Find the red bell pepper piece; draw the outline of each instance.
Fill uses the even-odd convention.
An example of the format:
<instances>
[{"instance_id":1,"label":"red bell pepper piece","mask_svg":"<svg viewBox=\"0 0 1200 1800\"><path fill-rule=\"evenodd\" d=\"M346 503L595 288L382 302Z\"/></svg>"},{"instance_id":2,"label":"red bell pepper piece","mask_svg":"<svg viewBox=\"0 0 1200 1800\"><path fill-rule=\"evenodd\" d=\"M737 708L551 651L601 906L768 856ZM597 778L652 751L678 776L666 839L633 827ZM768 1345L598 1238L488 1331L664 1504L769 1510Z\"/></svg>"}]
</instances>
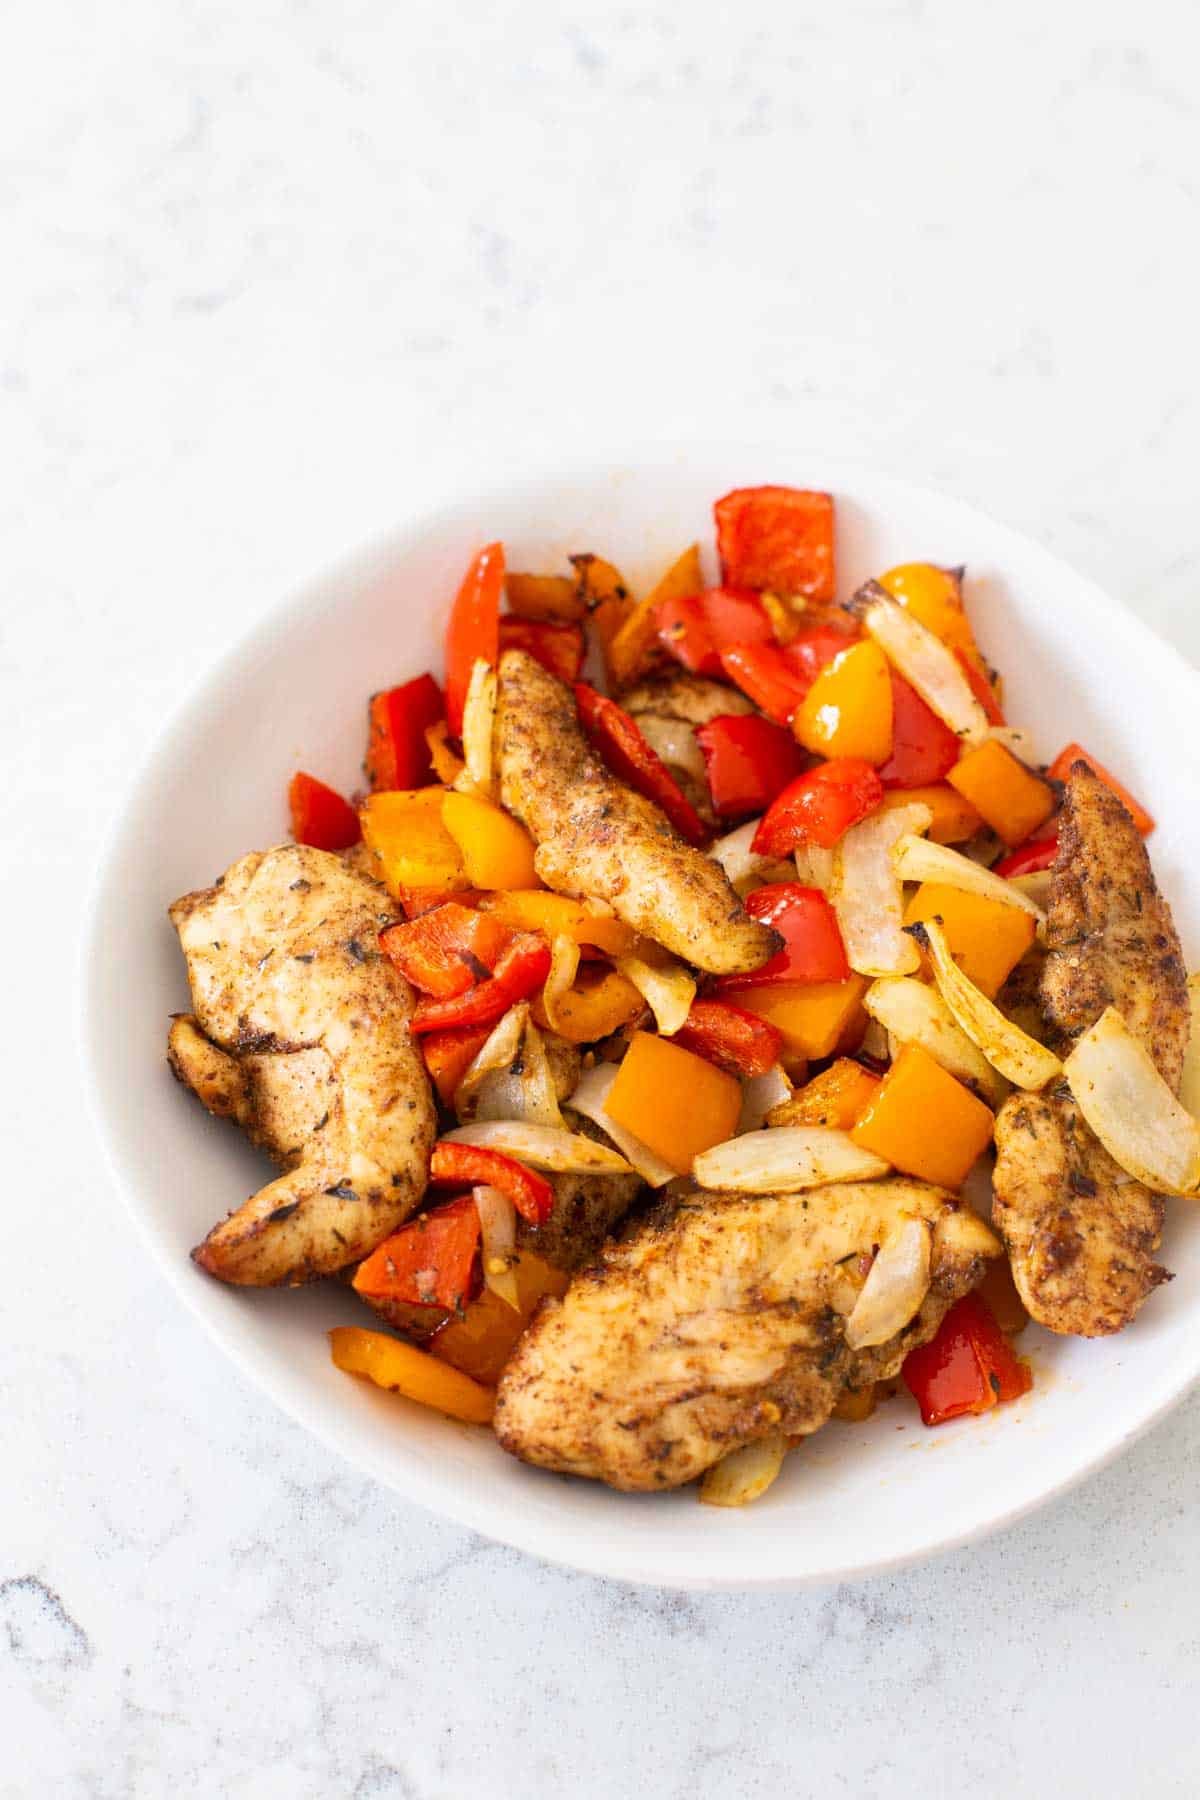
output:
<instances>
[{"instance_id":1,"label":"red bell pepper piece","mask_svg":"<svg viewBox=\"0 0 1200 1800\"><path fill-rule=\"evenodd\" d=\"M924 1425L933 1426L963 1415L984 1413L996 1405L1019 1397L1032 1387L1032 1373L1027 1363L1017 1356L981 1297L971 1292L948 1311L932 1341L910 1352L902 1366L902 1377L919 1404Z\"/></svg>"},{"instance_id":2,"label":"red bell pepper piece","mask_svg":"<svg viewBox=\"0 0 1200 1800\"><path fill-rule=\"evenodd\" d=\"M995 865L993 872L1005 879L1045 870L1052 866L1057 856L1058 848L1058 834L1056 830L1052 835L1029 839Z\"/></svg>"},{"instance_id":3,"label":"red bell pepper piece","mask_svg":"<svg viewBox=\"0 0 1200 1800\"><path fill-rule=\"evenodd\" d=\"M862 636L848 618L845 629L830 625L814 626L802 631L785 646L784 654L789 664L806 683L805 693L825 666Z\"/></svg>"},{"instance_id":4,"label":"red bell pepper piece","mask_svg":"<svg viewBox=\"0 0 1200 1800\"><path fill-rule=\"evenodd\" d=\"M551 962L551 947L541 938L533 934L524 933L516 935L497 963L492 975L467 991L446 999L423 999L418 1004L409 1024L415 1036L439 1030L496 1023L511 1006L528 997L541 987L549 973Z\"/></svg>"},{"instance_id":5,"label":"red bell pepper piece","mask_svg":"<svg viewBox=\"0 0 1200 1800\"><path fill-rule=\"evenodd\" d=\"M878 772L885 788L905 788L923 786L941 781L959 760L962 746L957 736L904 679L891 674L893 709L893 746L891 756Z\"/></svg>"},{"instance_id":6,"label":"red bell pepper piece","mask_svg":"<svg viewBox=\"0 0 1200 1800\"><path fill-rule=\"evenodd\" d=\"M421 1048L426 1067L442 1103L448 1107L452 1105L455 1093L466 1071L491 1033L491 1026L482 1025L427 1033L421 1040Z\"/></svg>"},{"instance_id":7,"label":"red bell pepper piece","mask_svg":"<svg viewBox=\"0 0 1200 1800\"><path fill-rule=\"evenodd\" d=\"M430 1177L433 1182L495 1186L507 1195L522 1218L536 1226L546 1222L553 1208L555 1196L553 1186L546 1178L507 1155L487 1148L456 1143L439 1142L434 1148L431 1160Z\"/></svg>"},{"instance_id":8,"label":"red bell pepper piece","mask_svg":"<svg viewBox=\"0 0 1200 1800\"><path fill-rule=\"evenodd\" d=\"M755 715L741 716L722 715L695 730L703 754L714 809L721 818L746 817L764 810L781 790L798 775L806 758L790 733L782 727Z\"/></svg>"},{"instance_id":9,"label":"red bell pepper piece","mask_svg":"<svg viewBox=\"0 0 1200 1800\"><path fill-rule=\"evenodd\" d=\"M960 647L955 647L954 654L970 686L974 696L983 708L990 724L1001 726L1007 723L993 685L967 652Z\"/></svg>"},{"instance_id":10,"label":"red bell pepper piece","mask_svg":"<svg viewBox=\"0 0 1200 1800\"><path fill-rule=\"evenodd\" d=\"M884 787L876 768L860 759L842 758L823 763L797 778L774 801L761 822L751 847L757 855L785 857L801 842L809 841L831 849L849 828L877 809L884 799Z\"/></svg>"},{"instance_id":11,"label":"red bell pepper piece","mask_svg":"<svg viewBox=\"0 0 1200 1800\"><path fill-rule=\"evenodd\" d=\"M524 650L542 664L549 672L568 684L578 681L585 657L585 638L582 626L575 624L556 624L506 615L499 620L499 650L514 649Z\"/></svg>"},{"instance_id":12,"label":"red bell pepper piece","mask_svg":"<svg viewBox=\"0 0 1200 1800\"><path fill-rule=\"evenodd\" d=\"M606 763L618 777L660 808L676 831L692 846L704 846L712 835L665 766L647 742L634 720L616 703L586 684L576 684L574 691L581 724Z\"/></svg>"},{"instance_id":13,"label":"red bell pepper piece","mask_svg":"<svg viewBox=\"0 0 1200 1800\"><path fill-rule=\"evenodd\" d=\"M476 1264L480 1241L480 1221L474 1199L469 1195L422 1214L385 1240L361 1263L352 1281L355 1291L372 1300L390 1299L414 1305L435 1306L451 1310L464 1307L476 1286Z\"/></svg>"},{"instance_id":14,"label":"red bell pepper piece","mask_svg":"<svg viewBox=\"0 0 1200 1800\"><path fill-rule=\"evenodd\" d=\"M1053 781L1066 782L1072 766L1077 760L1086 763L1097 777L1115 793L1129 812L1139 832L1145 837L1155 829L1155 820L1136 799L1108 770L1077 743L1071 743L1064 748L1050 765L1046 775Z\"/></svg>"},{"instance_id":15,"label":"red bell pepper piece","mask_svg":"<svg viewBox=\"0 0 1200 1800\"><path fill-rule=\"evenodd\" d=\"M733 491L717 501L714 508L723 579L732 584L830 603L835 598L834 544L834 503L831 494L776 486L763 486Z\"/></svg>"},{"instance_id":16,"label":"red bell pepper piece","mask_svg":"<svg viewBox=\"0 0 1200 1800\"><path fill-rule=\"evenodd\" d=\"M505 562L502 543L493 543L479 553L465 576L452 608L446 634L446 717L451 736L461 737L463 709L475 661L481 659L494 666L499 654L499 607L504 584Z\"/></svg>"},{"instance_id":17,"label":"red bell pepper piece","mask_svg":"<svg viewBox=\"0 0 1200 1800\"><path fill-rule=\"evenodd\" d=\"M701 594L664 600L657 610L658 637L666 649L686 668L695 673L721 676L721 653L737 645L774 643L775 637L771 620L757 594L728 587L707 590Z\"/></svg>"},{"instance_id":18,"label":"red bell pepper piece","mask_svg":"<svg viewBox=\"0 0 1200 1800\"><path fill-rule=\"evenodd\" d=\"M365 771L371 790L411 790L427 784L433 779L433 768L425 731L443 717L445 708L440 687L428 672L400 686L372 695L369 710L369 734Z\"/></svg>"},{"instance_id":19,"label":"red bell pepper piece","mask_svg":"<svg viewBox=\"0 0 1200 1800\"><path fill-rule=\"evenodd\" d=\"M725 675L772 720L781 725L787 725L812 683L796 670L783 649L768 644L748 644L736 646L720 653L720 664Z\"/></svg>"},{"instance_id":20,"label":"red bell pepper piece","mask_svg":"<svg viewBox=\"0 0 1200 1800\"><path fill-rule=\"evenodd\" d=\"M675 1043L702 1056L736 1077L751 1077L766 1074L779 1060L782 1038L778 1029L767 1021L735 1005L710 999L697 999L693 1003L686 1021L672 1039Z\"/></svg>"},{"instance_id":21,"label":"red bell pepper piece","mask_svg":"<svg viewBox=\"0 0 1200 1800\"><path fill-rule=\"evenodd\" d=\"M392 891L408 921L420 918L449 902L453 902L464 907L474 907L479 897L479 890L457 886L450 888L410 887L399 885Z\"/></svg>"},{"instance_id":22,"label":"red bell pepper piece","mask_svg":"<svg viewBox=\"0 0 1200 1800\"><path fill-rule=\"evenodd\" d=\"M360 841L361 833L357 812L337 792L310 775L298 771L289 783L288 796L293 836L297 843L334 853Z\"/></svg>"},{"instance_id":23,"label":"red bell pepper piece","mask_svg":"<svg viewBox=\"0 0 1200 1800\"><path fill-rule=\"evenodd\" d=\"M836 916L824 892L792 882L767 885L751 892L743 903L750 916L774 928L784 939L784 947L762 967L751 972L723 977L713 986L712 994L723 997L742 988L785 983L813 984L846 980L850 972Z\"/></svg>"},{"instance_id":24,"label":"red bell pepper piece","mask_svg":"<svg viewBox=\"0 0 1200 1800\"><path fill-rule=\"evenodd\" d=\"M420 991L440 999L452 999L490 977L504 952L513 941L513 932L489 913L475 911L452 900L406 923L386 927L380 934L380 946L394 966Z\"/></svg>"}]
</instances>

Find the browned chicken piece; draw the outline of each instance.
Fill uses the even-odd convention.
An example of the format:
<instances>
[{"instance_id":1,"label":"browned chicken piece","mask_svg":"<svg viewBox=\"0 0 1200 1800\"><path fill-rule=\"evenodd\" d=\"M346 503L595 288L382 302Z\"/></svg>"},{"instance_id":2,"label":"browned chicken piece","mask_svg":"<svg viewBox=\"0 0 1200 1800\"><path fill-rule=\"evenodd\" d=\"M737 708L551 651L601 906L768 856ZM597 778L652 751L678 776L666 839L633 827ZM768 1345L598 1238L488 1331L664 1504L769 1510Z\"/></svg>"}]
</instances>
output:
<instances>
[{"instance_id":1,"label":"browned chicken piece","mask_svg":"<svg viewBox=\"0 0 1200 1800\"><path fill-rule=\"evenodd\" d=\"M427 1074L408 1029L412 991L377 949L378 930L393 917L384 893L334 855L291 844L241 858L214 887L185 896L170 909L188 964L195 1016L174 1021L169 1040L170 1066L213 1112L235 1119L286 1171L216 1227L192 1255L207 1272L239 1286L293 1285L335 1271L367 1254L417 1207L425 1188L436 1122Z\"/></svg>"},{"instance_id":2,"label":"browned chicken piece","mask_svg":"<svg viewBox=\"0 0 1200 1800\"><path fill-rule=\"evenodd\" d=\"M951 1304L979 1282L987 1259L1002 1254L997 1238L976 1215L945 1191L900 1178L835 1185L801 1194L752 1197L706 1193L663 1202L573 1281L563 1300L544 1302L503 1373L494 1424L503 1448L525 1461L625 1489L655 1491L687 1483L735 1449L775 1431L807 1436L825 1423L842 1393L894 1375L909 1350L931 1338ZM843 1326L857 1296L854 1268L908 1218L924 1218L931 1228L931 1285L919 1312L899 1334L872 1349L851 1350Z\"/></svg>"},{"instance_id":3,"label":"browned chicken piece","mask_svg":"<svg viewBox=\"0 0 1200 1800\"><path fill-rule=\"evenodd\" d=\"M525 825L538 846L534 867L547 886L569 896L602 899L627 923L700 969L717 974L751 971L766 962L780 944L776 933L749 917L718 864L681 840L659 809L614 778L592 751L579 724L571 690L524 652L509 650L500 660L496 739L502 803Z\"/></svg>"},{"instance_id":4,"label":"browned chicken piece","mask_svg":"<svg viewBox=\"0 0 1200 1800\"><path fill-rule=\"evenodd\" d=\"M1053 1332L1091 1337L1120 1331L1168 1273L1155 1259L1163 1225L1164 1201L1118 1167L1083 1120L1065 1081L1038 1095L1014 1093L997 1117L993 1218L1007 1245L1016 1285L1031 1316ZM1040 996L1051 1045L1062 1054L1113 1003L1177 1092L1189 1030L1185 971L1169 908L1157 889L1144 843L1123 804L1084 764L1076 762L1069 777L1051 888Z\"/></svg>"},{"instance_id":5,"label":"browned chicken piece","mask_svg":"<svg viewBox=\"0 0 1200 1800\"><path fill-rule=\"evenodd\" d=\"M641 681L621 695L620 705L632 715L651 715L683 722L695 726L705 725L720 716L747 715L755 711L754 706L741 692L727 685L680 670Z\"/></svg>"}]
</instances>

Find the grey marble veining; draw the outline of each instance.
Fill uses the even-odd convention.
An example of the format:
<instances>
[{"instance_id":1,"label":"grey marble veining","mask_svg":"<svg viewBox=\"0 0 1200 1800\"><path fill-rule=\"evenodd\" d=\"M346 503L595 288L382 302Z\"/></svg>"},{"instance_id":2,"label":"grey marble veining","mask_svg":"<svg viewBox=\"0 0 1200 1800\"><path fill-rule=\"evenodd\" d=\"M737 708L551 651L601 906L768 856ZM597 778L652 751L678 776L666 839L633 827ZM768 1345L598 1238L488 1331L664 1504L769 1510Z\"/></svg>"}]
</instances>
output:
<instances>
[{"instance_id":1,"label":"grey marble veining","mask_svg":"<svg viewBox=\"0 0 1200 1800\"><path fill-rule=\"evenodd\" d=\"M0 543L0 783L7 1211L0 1526L0 1795L317 1797L722 1796L1194 1795L1200 1784L1194 1713L1200 1666L1200 1399L1193 1398L1114 1466L1050 1509L980 1547L865 1585L787 1596L672 1596L554 1571L415 1511L331 1460L221 1362L148 1265L100 1165L71 1070L79 900L110 810L168 707L253 614L446 480L463 461L502 473L532 447L789 424L798 442L945 485L1036 536L1105 583L1199 661L1195 311L1200 272L1200 28L1191 5L920 3L715 5L322 4L47 0L12 12L0 72Z\"/></svg>"}]
</instances>

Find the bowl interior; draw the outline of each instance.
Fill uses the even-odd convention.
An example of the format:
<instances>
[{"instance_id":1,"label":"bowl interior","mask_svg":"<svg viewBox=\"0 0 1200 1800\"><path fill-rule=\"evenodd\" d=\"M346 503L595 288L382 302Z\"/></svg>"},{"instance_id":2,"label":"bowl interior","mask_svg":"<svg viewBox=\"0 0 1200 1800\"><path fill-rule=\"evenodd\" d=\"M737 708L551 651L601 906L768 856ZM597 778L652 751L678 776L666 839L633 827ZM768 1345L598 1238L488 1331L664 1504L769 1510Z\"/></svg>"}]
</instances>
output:
<instances>
[{"instance_id":1,"label":"bowl interior","mask_svg":"<svg viewBox=\"0 0 1200 1800\"><path fill-rule=\"evenodd\" d=\"M1076 738L1116 769L1157 815L1154 858L1189 953L1200 935L1196 888L1182 879L1200 849L1192 804L1200 763L1192 726L1196 674L1135 620L1042 550L958 503L893 480L759 445L664 452L497 489L422 520L270 616L202 684L169 728L135 788L101 870L89 934L86 1031L96 1104L121 1188L166 1273L224 1351L334 1449L416 1501L534 1553L601 1573L685 1586L779 1584L868 1572L959 1541L1028 1510L1118 1448L1182 1392L1200 1370L1200 1335L1194 1328L1200 1237L1184 1202L1173 1204L1164 1256L1179 1278L1153 1298L1133 1329L1108 1342L1061 1341L1031 1330L1021 1342L1036 1366L1034 1394L995 1415L926 1432L904 1402L885 1407L863 1426L831 1425L789 1457L783 1477L758 1505L733 1513L700 1507L693 1491L641 1499L527 1469L504 1455L490 1438L338 1374L328 1361L325 1328L366 1318L353 1300L331 1288L257 1294L226 1290L194 1270L187 1253L217 1218L264 1179L264 1166L227 1125L209 1120L168 1075L163 1055L167 1015L188 1005L184 968L164 909L176 895L207 882L240 854L286 837L285 781L301 765L348 791L359 782L368 693L440 663L440 628L468 557L486 540L504 539L511 568L556 569L569 551L598 550L618 562L639 592L693 538L710 545L712 498L757 479L832 487L837 494L840 591L901 560L968 564L970 605L981 642L1004 673L1008 717L1033 728L1041 757Z\"/></svg>"}]
</instances>

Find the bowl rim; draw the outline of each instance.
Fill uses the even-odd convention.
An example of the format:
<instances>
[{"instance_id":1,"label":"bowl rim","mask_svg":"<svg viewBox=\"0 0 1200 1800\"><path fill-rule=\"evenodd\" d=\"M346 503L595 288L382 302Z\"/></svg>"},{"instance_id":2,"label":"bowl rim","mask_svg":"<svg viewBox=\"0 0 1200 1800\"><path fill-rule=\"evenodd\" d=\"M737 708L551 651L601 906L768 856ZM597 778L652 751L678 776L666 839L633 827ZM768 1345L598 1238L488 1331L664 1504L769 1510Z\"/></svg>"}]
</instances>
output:
<instances>
[{"instance_id":1,"label":"bowl rim","mask_svg":"<svg viewBox=\"0 0 1200 1800\"><path fill-rule=\"evenodd\" d=\"M1047 1506L1119 1456L1164 1417L1200 1380L1200 1338L1189 1366L1179 1366L1144 1414L1079 1457L1078 1464L1038 1492L966 1527L892 1553L867 1555L818 1570L656 1571L651 1553L597 1531L587 1536L565 1512L559 1535L548 1529L543 1511L523 1524L511 1506L497 1514L485 1490L452 1489L417 1457L385 1476L354 1441L345 1441L280 1365L256 1360L242 1344L224 1334L203 1303L189 1263L166 1251L137 1197L138 1173L124 1153L104 1092L102 1072L106 1027L101 1008L99 967L110 886L133 828L140 799L175 740L187 734L212 692L231 677L245 658L265 650L337 588L350 588L393 562L423 536L537 495L556 481L601 482L616 476L729 457L751 467L804 457L804 446L775 440L740 441L724 437L690 441L686 450L666 439L596 448L576 461L549 463L511 480L476 486L443 481L436 492L420 495L392 526L379 531L264 610L196 674L152 738L110 815L88 884L77 947L80 1001L75 1026L85 1099L108 1174L151 1259L218 1350L291 1419L357 1470L435 1514L554 1566L638 1584L693 1591L783 1591L886 1574L979 1541ZM1040 563L1046 574L1065 574L1086 593L1093 616L1119 632L1137 634L1144 663L1157 663L1165 678L1200 685L1200 672L1130 608L1036 540L956 495L847 458L809 451L810 463L831 490L886 487L902 502L936 506L1014 546L1024 561Z\"/></svg>"}]
</instances>

